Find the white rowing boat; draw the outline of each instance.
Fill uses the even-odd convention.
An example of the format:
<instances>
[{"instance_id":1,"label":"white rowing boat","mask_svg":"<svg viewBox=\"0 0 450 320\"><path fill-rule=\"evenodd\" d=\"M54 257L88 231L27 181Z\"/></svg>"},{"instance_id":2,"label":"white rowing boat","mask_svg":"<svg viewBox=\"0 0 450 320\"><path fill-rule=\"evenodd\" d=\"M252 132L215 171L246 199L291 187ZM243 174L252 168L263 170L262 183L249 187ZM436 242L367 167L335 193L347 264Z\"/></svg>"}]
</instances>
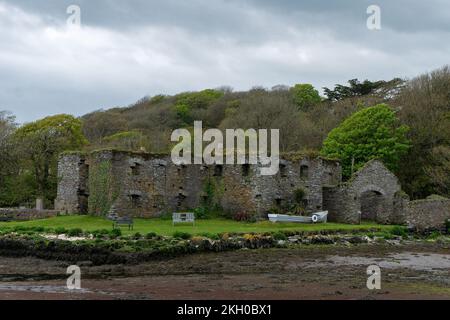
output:
<instances>
[{"instance_id":1,"label":"white rowing boat","mask_svg":"<svg viewBox=\"0 0 450 320\"><path fill-rule=\"evenodd\" d=\"M321 222L326 223L327 221L328 211L321 211L323 212L318 212L313 214L310 216L295 216L291 215L275 214L268 214L269 220L270 221L275 223L276 222L283 222L304 223L319 223Z\"/></svg>"}]
</instances>

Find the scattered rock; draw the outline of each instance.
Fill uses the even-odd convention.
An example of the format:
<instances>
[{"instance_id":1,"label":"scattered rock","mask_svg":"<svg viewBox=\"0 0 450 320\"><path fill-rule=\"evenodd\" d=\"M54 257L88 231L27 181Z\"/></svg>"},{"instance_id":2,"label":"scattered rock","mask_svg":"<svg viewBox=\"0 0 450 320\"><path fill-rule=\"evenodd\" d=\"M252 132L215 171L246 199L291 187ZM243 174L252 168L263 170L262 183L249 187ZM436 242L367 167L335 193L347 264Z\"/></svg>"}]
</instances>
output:
<instances>
[{"instance_id":1,"label":"scattered rock","mask_svg":"<svg viewBox=\"0 0 450 320\"><path fill-rule=\"evenodd\" d=\"M364 236L352 236L352 237L345 239L352 244L357 244L368 243L368 237Z\"/></svg>"},{"instance_id":2,"label":"scattered rock","mask_svg":"<svg viewBox=\"0 0 450 320\"><path fill-rule=\"evenodd\" d=\"M312 236L311 241L312 244L334 244L334 240L329 237L330 236L324 236L318 235L316 236Z\"/></svg>"}]
</instances>

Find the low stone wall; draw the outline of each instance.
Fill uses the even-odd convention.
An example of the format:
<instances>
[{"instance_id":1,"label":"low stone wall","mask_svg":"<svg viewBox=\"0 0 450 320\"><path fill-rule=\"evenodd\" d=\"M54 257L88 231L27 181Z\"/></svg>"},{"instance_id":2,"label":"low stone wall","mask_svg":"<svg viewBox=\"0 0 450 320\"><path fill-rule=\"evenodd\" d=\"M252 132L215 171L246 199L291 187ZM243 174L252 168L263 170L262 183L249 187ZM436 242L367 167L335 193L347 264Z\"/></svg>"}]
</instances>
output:
<instances>
[{"instance_id":1,"label":"low stone wall","mask_svg":"<svg viewBox=\"0 0 450 320\"><path fill-rule=\"evenodd\" d=\"M406 217L408 225L417 231L421 232L433 230L444 230L446 220L450 218L450 200L445 200L425 199L423 200L418 200L409 202L406 208L407 213Z\"/></svg>"},{"instance_id":2,"label":"low stone wall","mask_svg":"<svg viewBox=\"0 0 450 320\"><path fill-rule=\"evenodd\" d=\"M49 218L57 216L59 211L55 210L47 210L25 209L0 209L0 219L6 220L19 221L23 221L43 219Z\"/></svg>"}]
</instances>

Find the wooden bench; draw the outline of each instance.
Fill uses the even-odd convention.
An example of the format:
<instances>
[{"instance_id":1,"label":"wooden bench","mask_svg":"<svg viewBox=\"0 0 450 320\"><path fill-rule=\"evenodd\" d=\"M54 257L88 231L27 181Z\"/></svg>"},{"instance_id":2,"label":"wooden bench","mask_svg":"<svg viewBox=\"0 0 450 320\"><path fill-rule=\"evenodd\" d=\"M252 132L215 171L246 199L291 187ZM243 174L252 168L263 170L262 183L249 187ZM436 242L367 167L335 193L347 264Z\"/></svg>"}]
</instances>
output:
<instances>
[{"instance_id":1,"label":"wooden bench","mask_svg":"<svg viewBox=\"0 0 450 320\"><path fill-rule=\"evenodd\" d=\"M108 216L108 220L109 219L113 221L113 229L119 228L121 226L128 226L129 231L134 229L134 222L132 218L130 217L124 217L112 216Z\"/></svg>"},{"instance_id":2,"label":"wooden bench","mask_svg":"<svg viewBox=\"0 0 450 320\"><path fill-rule=\"evenodd\" d=\"M173 213L173 225L174 227L176 223L193 223L193 226L195 226L195 217L194 213L188 212L186 213Z\"/></svg>"},{"instance_id":3,"label":"wooden bench","mask_svg":"<svg viewBox=\"0 0 450 320\"><path fill-rule=\"evenodd\" d=\"M0 216L0 222L9 222L13 221L13 217L11 216Z\"/></svg>"},{"instance_id":4,"label":"wooden bench","mask_svg":"<svg viewBox=\"0 0 450 320\"><path fill-rule=\"evenodd\" d=\"M134 229L134 223L132 218L126 217L122 217L117 219L116 219L113 224L113 229L119 228L121 226L128 226L129 231Z\"/></svg>"},{"instance_id":5,"label":"wooden bench","mask_svg":"<svg viewBox=\"0 0 450 320\"><path fill-rule=\"evenodd\" d=\"M1 210L0 208L0 221L3 222L10 222L14 220L14 214L8 210L7 209Z\"/></svg>"}]
</instances>

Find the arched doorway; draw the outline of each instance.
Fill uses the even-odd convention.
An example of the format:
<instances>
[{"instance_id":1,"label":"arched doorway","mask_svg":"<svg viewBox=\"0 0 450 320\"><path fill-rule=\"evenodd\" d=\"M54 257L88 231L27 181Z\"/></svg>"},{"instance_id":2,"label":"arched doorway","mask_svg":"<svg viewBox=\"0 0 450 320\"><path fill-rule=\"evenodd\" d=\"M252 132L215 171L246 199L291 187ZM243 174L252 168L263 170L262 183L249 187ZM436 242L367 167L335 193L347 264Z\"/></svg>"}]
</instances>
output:
<instances>
[{"instance_id":1,"label":"arched doorway","mask_svg":"<svg viewBox=\"0 0 450 320\"><path fill-rule=\"evenodd\" d=\"M379 216L382 215L384 209L385 197L380 191L376 190L368 190L361 193L360 197L361 211L361 221L377 221Z\"/></svg>"}]
</instances>

